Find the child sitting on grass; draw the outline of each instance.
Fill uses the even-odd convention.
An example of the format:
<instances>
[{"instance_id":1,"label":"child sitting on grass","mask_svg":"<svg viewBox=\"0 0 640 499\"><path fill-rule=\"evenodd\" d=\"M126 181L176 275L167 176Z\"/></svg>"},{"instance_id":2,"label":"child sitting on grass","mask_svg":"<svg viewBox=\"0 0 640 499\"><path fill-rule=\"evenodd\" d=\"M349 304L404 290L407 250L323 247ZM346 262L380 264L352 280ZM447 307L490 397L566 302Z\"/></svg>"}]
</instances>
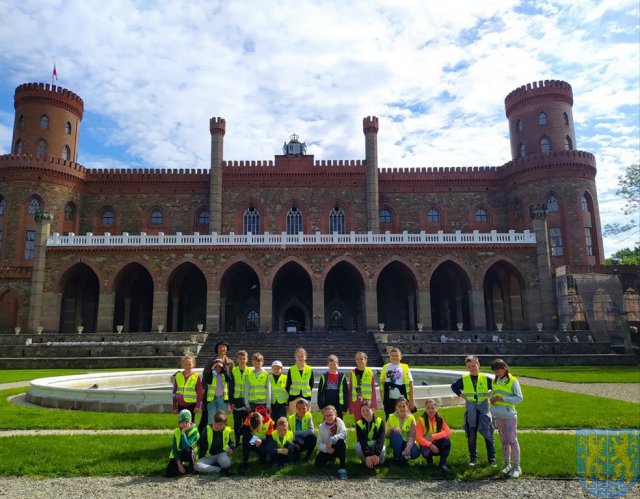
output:
<instances>
[{"instance_id":1,"label":"child sitting on grass","mask_svg":"<svg viewBox=\"0 0 640 499\"><path fill-rule=\"evenodd\" d=\"M419 446L421 455L426 459L428 465L433 464L433 456L440 455L439 466L443 472L448 472L449 469L446 463L451 447L450 437L451 432L447 424L438 412L438 408L435 400L431 399L427 399L425 403L425 413L418 419L417 426L417 433L416 440Z\"/></svg>"},{"instance_id":2,"label":"child sitting on grass","mask_svg":"<svg viewBox=\"0 0 640 499\"><path fill-rule=\"evenodd\" d=\"M386 434L390 441L390 445L393 451L395 464L403 466L409 459L414 459L418 457L419 453L417 445L415 444L416 428L415 418L411 413L409 407L409 402L403 397L396 399L395 408L395 412L389 415L386 426Z\"/></svg>"},{"instance_id":3,"label":"child sitting on grass","mask_svg":"<svg viewBox=\"0 0 640 499\"><path fill-rule=\"evenodd\" d=\"M197 448L199 437L197 426L193 423L191 413L188 409L183 409L178 416L178 427L174 432L171 451L168 464L165 471L165 477L174 477L184 475L189 471L193 471L194 463L196 458Z\"/></svg>"},{"instance_id":4,"label":"child sitting on grass","mask_svg":"<svg viewBox=\"0 0 640 499\"><path fill-rule=\"evenodd\" d=\"M346 459L346 442L347 432L346 427L342 419L338 418L335 407L328 405L323 410L324 420L319 427L317 447L318 447L318 453L314 464L318 467L322 467L328 463L333 463L337 457L339 464L338 475L342 478L346 477L345 463Z\"/></svg>"},{"instance_id":5,"label":"child sitting on grass","mask_svg":"<svg viewBox=\"0 0 640 499\"><path fill-rule=\"evenodd\" d=\"M364 400L360 406L362 417L356 423L356 435L357 441L355 449L355 453L369 469L373 469L378 466L384 464L386 449L384 444L385 438L385 424L383 419L376 416L369 400Z\"/></svg>"},{"instance_id":6,"label":"child sitting on grass","mask_svg":"<svg viewBox=\"0 0 640 499\"><path fill-rule=\"evenodd\" d=\"M248 469L249 456L251 452L257 453L261 463L265 463L268 456L272 455L275 445L272 436L274 430L274 426L273 422L269 416L267 409L263 406L257 406L256 411L249 414L243 426L242 461L240 468L240 473L246 473Z\"/></svg>"},{"instance_id":7,"label":"child sitting on grass","mask_svg":"<svg viewBox=\"0 0 640 499\"><path fill-rule=\"evenodd\" d=\"M289 428L287 417L280 417L276 423L276 431L271 435L275 443L275 450L272 457L273 465L276 468L282 467L291 463L294 457L294 434Z\"/></svg>"},{"instance_id":8,"label":"child sitting on grass","mask_svg":"<svg viewBox=\"0 0 640 499\"><path fill-rule=\"evenodd\" d=\"M212 424L206 427L201 437L199 452L199 460L195 463L194 468L197 472L204 473L220 473L224 475L229 475L232 463L231 456L233 453L233 429L227 426L227 414L223 411L219 411L214 414Z\"/></svg>"},{"instance_id":9,"label":"child sitting on grass","mask_svg":"<svg viewBox=\"0 0 640 499\"><path fill-rule=\"evenodd\" d=\"M317 438L314 433L315 430L312 416L309 410L309 403L306 399L300 398L296 403L296 412L288 417L289 426L294 435L295 455L295 459L299 458L303 451L306 452L304 460L309 461L316 446Z\"/></svg>"}]
</instances>

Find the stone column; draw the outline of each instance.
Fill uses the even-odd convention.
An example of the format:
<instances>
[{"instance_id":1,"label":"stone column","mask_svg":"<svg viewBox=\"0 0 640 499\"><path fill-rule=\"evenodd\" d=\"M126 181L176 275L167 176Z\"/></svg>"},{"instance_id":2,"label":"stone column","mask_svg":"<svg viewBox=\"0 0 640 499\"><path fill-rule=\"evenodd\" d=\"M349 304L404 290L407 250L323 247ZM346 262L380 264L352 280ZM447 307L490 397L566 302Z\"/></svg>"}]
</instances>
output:
<instances>
[{"instance_id":1,"label":"stone column","mask_svg":"<svg viewBox=\"0 0 640 499\"><path fill-rule=\"evenodd\" d=\"M206 322L209 333L221 332L220 315L220 292L216 290L217 291L207 291L207 298Z\"/></svg>"},{"instance_id":2,"label":"stone column","mask_svg":"<svg viewBox=\"0 0 640 499\"><path fill-rule=\"evenodd\" d=\"M363 131L365 135L365 149L367 172L367 230L375 234L380 233L379 220L379 202L378 179L378 157L377 146L378 118L374 116L370 116L363 119Z\"/></svg>"},{"instance_id":3,"label":"stone column","mask_svg":"<svg viewBox=\"0 0 640 499\"><path fill-rule=\"evenodd\" d=\"M424 331L432 331L431 301L430 303L430 290L419 289L417 294L418 304L418 316L419 320L422 319Z\"/></svg>"},{"instance_id":4,"label":"stone column","mask_svg":"<svg viewBox=\"0 0 640 499\"><path fill-rule=\"evenodd\" d=\"M366 323L366 328L372 330L377 331L379 321L377 307L377 290L375 287L365 292L365 311L366 315L365 319Z\"/></svg>"},{"instance_id":5,"label":"stone column","mask_svg":"<svg viewBox=\"0 0 640 499\"><path fill-rule=\"evenodd\" d=\"M538 277L540 296L539 307L535 307L529 317L531 324L527 325L531 328L535 327L535 323L540 322L547 324L551 323L552 316L556 315L554 285L552 277L548 238L547 215L547 208L546 203L530 205L530 215L536 238L537 271ZM540 312L535 313L536 309Z\"/></svg>"},{"instance_id":6,"label":"stone column","mask_svg":"<svg viewBox=\"0 0 640 499\"><path fill-rule=\"evenodd\" d=\"M321 287L320 289L314 289L312 299L312 328L314 331L323 330L326 328L325 314L324 291Z\"/></svg>"},{"instance_id":7,"label":"stone column","mask_svg":"<svg viewBox=\"0 0 640 499\"><path fill-rule=\"evenodd\" d=\"M113 324L114 310L115 296L113 292L104 292L99 295L98 313L96 331L104 331L115 332L115 327L119 324ZM124 330L128 332L128 323Z\"/></svg>"},{"instance_id":8,"label":"stone column","mask_svg":"<svg viewBox=\"0 0 640 499\"><path fill-rule=\"evenodd\" d=\"M167 322L168 292L164 290L159 291L154 291L153 296L152 321L152 330L157 332L157 325L162 324L165 326L164 331L168 331L170 326ZM174 321L177 325L177 309L174 315ZM175 332L175 328L171 330Z\"/></svg>"},{"instance_id":9,"label":"stone column","mask_svg":"<svg viewBox=\"0 0 640 499\"><path fill-rule=\"evenodd\" d=\"M272 303L273 295L272 290L268 289L260 289L260 331L264 332L272 330L272 309L273 305Z\"/></svg>"},{"instance_id":10,"label":"stone column","mask_svg":"<svg viewBox=\"0 0 640 499\"><path fill-rule=\"evenodd\" d=\"M52 213L48 212L39 212L35 214L36 230L36 236L34 252L34 259L30 289L29 309L28 320L28 331L32 332L40 325L43 319L42 314L43 297L45 276L46 260L46 247L47 239L50 233L51 224L54 218Z\"/></svg>"},{"instance_id":11,"label":"stone column","mask_svg":"<svg viewBox=\"0 0 640 499\"><path fill-rule=\"evenodd\" d=\"M481 331L486 331L486 318L484 302L484 293L483 288L479 290L471 290L470 293L471 319L472 323L470 328Z\"/></svg>"},{"instance_id":12,"label":"stone column","mask_svg":"<svg viewBox=\"0 0 640 499\"><path fill-rule=\"evenodd\" d=\"M211 232L221 233L222 229L222 172L223 150L223 141L226 129L226 121L222 118L215 117L210 119L211 147L210 180L209 198L210 204L210 228Z\"/></svg>"}]
</instances>

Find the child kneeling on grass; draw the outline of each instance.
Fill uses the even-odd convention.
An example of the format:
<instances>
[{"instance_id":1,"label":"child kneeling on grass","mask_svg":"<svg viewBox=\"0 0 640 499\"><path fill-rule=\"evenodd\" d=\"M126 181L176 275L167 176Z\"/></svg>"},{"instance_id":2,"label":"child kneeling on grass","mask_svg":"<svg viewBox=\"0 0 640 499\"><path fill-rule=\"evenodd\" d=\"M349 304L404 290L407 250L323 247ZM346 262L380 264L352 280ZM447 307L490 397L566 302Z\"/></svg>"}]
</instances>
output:
<instances>
[{"instance_id":1,"label":"child kneeling on grass","mask_svg":"<svg viewBox=\"0 0 640 499\"><path fill-rule=\"evenodd\" d=\"M345 462L346 460L346 442L347 432L346 427L342 419L338 418L336 409L333 405L328 405L323 408L324 421L320 424L317 443L318 451L315 461L316 467L321 467L328 463L333 463L337 457L339 464L338 475L342 478L346 478Z\"/></svg>"},{"instance_id":2,"label":"child kneeling on grass","mask_svg":"<svg viewBox=\"0 0 640 499\"><path fill-rule=\"evenodd\" d=\"M431 399L427 399L425 403L425 413L418 419L416 440L419 446L421 455L426 458L428 466L432 464L434 456L440 456L439 467L443 472L447 472L449 469L446 463L451 447L450 437L451 433L450 429L445 421L438 412L438 408L435 400Z\"/></svg>"},{"instance_id":3,"label":"child kneeling on grass","mask_svg":"<svg viewBox=\"0 0 640 499\"><path fill-rule=\"evenodd\" d=\"M408 399L401 397L395 401L395 412L389 415L386 426L386 434L390 441L390 445L393 451L395 464L404 465L408 460L417 458L419 454L418 448L415 442L416 430L416 424L414 416L410 412Z\"/></svg>"},{"instance_id":4,"label":"child kneeling on grass","mask_svg":"<svg viewBox=\"0 0 640 499\"><path fill-rule=\"evenodd\" d=\"M227 414L223 411L217 411L213 417L213 421L211 425L206 427L201 438L199 450L199 459L194 465L195 471L202 473L220 473L228 476L232 465L231 456L233 453L233 442L232 437L234 432L232 428L227 426Z\"/></svg>"},{"instance_id":5,"label":"child kneeling on grass","mask_svg":"<svg viewBox=\"0 0 640 499\"><path fill-rule=\"evenodd\" d=\"M384 463L386 450L384 445L385 437L385 424L383 419L376 416L369 400L363 400L359 408L363 417L356 422L356 434L357 442L355 448L355 453L369 469L373 469Z\"/></svg>"},{"instance_id":6,"label":"child kneeling on grass","mask_svg":"<svg viewBox=\"0 0 640 499\"><path fill-rule=\"evenodd\" d=\"M189 471L193 471L194 464L196 457L199 434L197 427L192 420L191 412L187 409L183 409L178 416L178 427L174 432L171 451L168 464L165 471L165 477L174 477L185 474Z\"/></svg>"},{"instance_id":7,"label":"child kneeling on grass","mask_svg":"<svg viewBox=\"0 0 640 499\"><path fill-rule=\"evenodd\" d=\"M309 411L309 402L303 398L299 398L296 403L296 412L288 417L289 427L294 434L294 449L295 459L301 458L302 452L305 452L304 461L309 461L316 446L317 438L314 433L315 429L311 413Z\"/></svg>"},{"instance_id":8,"label":"child kneeling on grass","mask_svg":"<svg viewBox=\"0 0 640 499\"><path fill-rule=\"evenodd\" d=\"M260 462L266 463L268 456L272 455L275 448L275 444L272 435L274 431L274 424L269 415L267 410L264 406L260 405L246 419L242 429L243 434L242 453L242 463L240 466L240 472L245 474L248 470L249 455L252 451L258 454Z\"/></svg>"},{"instance_id":9,"label":"child kneeling on grass","mask_svg":"<svg viewBox=\"0 0 640 499\"><path fill-rule=\"evenodd\" d=\"M294 434L289 428L287 417L280 417L276 423L276 431L271 435L275 443L275 449L272 458L273 467L276 468L282 467L293 462L294 456Z\"/></svg>"}]
</instances>

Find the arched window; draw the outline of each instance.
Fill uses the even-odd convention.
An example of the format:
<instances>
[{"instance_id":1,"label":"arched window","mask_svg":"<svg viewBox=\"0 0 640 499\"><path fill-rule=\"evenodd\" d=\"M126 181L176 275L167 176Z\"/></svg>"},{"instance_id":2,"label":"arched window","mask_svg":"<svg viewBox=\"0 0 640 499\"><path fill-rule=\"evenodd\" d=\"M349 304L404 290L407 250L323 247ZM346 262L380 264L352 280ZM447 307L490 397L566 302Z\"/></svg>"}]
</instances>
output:
<instances>
[{"instance_id":1,"label":"arched window","mask_svg":"<svg viewBox=\"0 0 640 499\"><path fill-rule=\"evenodd\" d=\"M40 119L40 127L43 129L48 129L49 127L49 119L47 115L45 114L43 114Z\"/></svg>"},{"instance_id":2,"label":"arched window","mask_svg":"<svg viewBox=\"0 0 640 499\"><path fill-rule=\"evenodd\" d=\"M19 119L18 120L18 128L20 129L24 129L25 125L25 120L23 115L20 115Z\"/></svg>"},{"instance_id":3,"label":"arched window","mask_svg":"<svg viewBox=\"0 0 640 499\"><path fill-rule=\"evenodd\" d=\"M563 121L565 125L569 125L569 120L568 115L565 111L563 114Z\"/></svg>"},{"instance_id":4,"label":"arched window","mask_svg":"<svg viewBox=\"0 0 640 499\"><path fill-rule=\"evenodd\" d=\"M547 211L550 212L558 212L559 210L559 205L558 201L555 196L551 195L550 195L547 201Z\"/></svg>"},{"instance_id":5,"label":"arched window","mask_svg":"<svg viewBox=\"0 0 640 499\"><path fill-rule=\"evenodd\" d=\"M573 150L573 147L571 138L568 136L565 137L564 146L564 150Z\"/></svg>"},{"instance_id":6,"label":"arched window","mask_svg":"<svg viewBox=\"0 0 640 499\"><path fill-rule=\"evenodd\" d=\"M40 199L34 196L30 199L28 207L28 212L29 214L34 215L37 213L42 211L42 203Z\"/></svg>"},{"instance_id":7,"label":"arched window","mask_svg":"<svg viewBox=\"0 0 640 499\"><path fill-rule=\"evenodd\" d=\"M581 208L583 212L589 212L589 203L587 198L586 195L583 195L581 199Z\"/></svg>"},{"instance_id":8,"label":"arched window","mask_svg":"<svg viewBox=\"0 0 640 499\"><path fill-rule=\"evenodd\" d=\"M75 207L74 203L70 202L65 205L64 212L64 216L65 220L69 221L73 220L73 219L75 215Z\"/></svg>"},{"instance_id":9,"label":"arched window","mask_svg":"<svg viewBox=\"0 0 640 499\"><path fill-rule=\"evenodd\" d=\"M37 144L37 156L44 157L47 155L47 151L48 147L47 141L43 139L40 139Z\"/></svg>"},{"instance_id":10,"label":"arched window","mask_svg":"<svg viewBox=\"0 0 640 499\"><path fill-rule=\"evenodd\" d=\"M333 310L330 315L330 327L335 328L344 328L344 317L342 312L338 310Z\"/></svg>"},{"instance_id":11,"label":"arched window","mask_svg":"<svg viewBox=\"0 0 640 499\"><path fill-rule=\"evenodd\" d=\"M3 196L0 196L0 216L3 216L5 212L6 206L6 201Z\"/></svg>"},{"instance_id":12,"label":"arched window","mask_svg":"<svg viewBox=\"0 0 640 499\"><path fill-rule=\"evenodd\" d=\"M332 234L334 233L343 234L345 233L345 214L343 209L339 205L335 205L331 210L329 216L329 233Z\"/></svg>"},{"instance_id":13,"label":"arched window","mask_svg":"<svg viewBox=\"0 0 640 499\"><path fill-rule=\"evenodd\" d=\"M209 212L206 210L202 210L198 215L197 221L198 225L209 225L210 221L210 219Z\"/></svg>"},{"instance_id":14,"label":"arched window","mask_svg":"<svg viewBox=\"0 0 640 499\"><path fill-rule=\"evenodd\" d=\"M521 143L518 144L518 157L520 158L524 158L526 155L526 149L525 144L521 142Z\"/></svg>"},{"instance_id":15,"label":"arched window","mask_svg":"<svg viewBox=\"0 0 640 499\"><path fill-rule=\"evenodd\" d=\"M544 112L540 112L538 116L538 124L541 125L546 125L547 123L547 117L545 113Z\"/></svg>"},{"instance_id":16,"label":"arched window","mask_svg":"<svg viewBox=\"0 0 640 499\"><path fill-rule=\"evenodd\" d=\"M15 154L22 154L23 150L23 144L22 140L18 139L15 144L15 146L14 150Z\"/></svg>"},{"instance_id":17,"label":"arched window","mask_svg":"<svg viewBox=\"0 0 640 499\"><path fill-rule=\"evenodd\" d=\"M62 150L62 152L61 159L66 160L68 160L70 156L70 150L69 146L65 145Z\"/></svg>"},{"instance_id":18,"label":"arched window","mask_svg":"<svg viewBox=\"0 0 640 499\"><path fill-rule=\"evenodd\" d=\"M26 260L31 260L34 258L36 241L36 231L33 229L26 229L25 247L25 251L24 255Z\"/></svg>"},{"instance_id":19,"label":"arched window","mask_svg":"<svg viewBox=\"0 0 640 499\"><path fill-rule=\"evenodd\" d=\"M551 149L551 145L549 140L545 135L540 141L540 147L541 153L547 155L549 154Z\"/></svg>"},{"instance_id":20,"label":"arched window","mask_svg":"<svg viewBox=\"0 0 640 499\"><path fill-rule=\"evenodd\" d=\"M440 213L437 209L433 208L432 208L427 211L426 216L427 223L432 224L439 224L440 222Z\"/></svg>"},{"instance_id":21,"label":"arched window","mask_svg":"<svg viewBox=\"0 0 640 499\"><path fill-rule=\"evenodd\" d=\"M150 225L162 225L164 221L164 219L163 212L159 209L155 209L151 212L150 219Z\"/></svg>"},{"instance_id":22,"label":"arched window","mask_svg":"<svg viewBox=\"0 0 640 499\"><path fill-rule=\"evenodd\" d=\"M488 222L488 214L487 210L481 207L476 210L474 216L476 222L480 223L484 223Z\"/></svg>"},{"instance_id":23,"label":"arched window","mask_svg":"<svg viewBox=\"0 0 640 499\"><path fill-rule=\"evenodd\" d=\"M65 133L70 135L71 133L72 127L70 122L66 122L64 127Z\"/></svg>"},{"instance_id":24,"label":"arched window","mask_svg":"<svg viewBox=\"0 0 640 499\"><path fill-rule=\"evenodd\" d=\"M299 209L296 204L293 204L287 212L286 217L286 234L297 234L302 231L302 215Z\"/></svg>"},{"instance_id":25,"label":"arched window","mask_svg":"<svg viewBox=\"0 0 640 499\"><path fill-rule=\"evenodd\" d=\"M551 227L548 229L549 233L549 241L551 248L551 256L563 256L564 253L563 248L561 229L557 227Z\"/></svg>"},{"instance_id":26,"label":"arched window","mask_svg":"<svg viewBox=\"0 0 640 499\"><path fill-rule=\"evenodd\" d=\"M258 210L252 205L245 210L243 217L243 234L248 234L250 233L255 235L260 233L260 216Z\"/></svg>"},{"instance_id":27,"label":"arched window","mask_svg":"<svg viewBox=\"0 0 640 499\"><path fill-rule=\"evenodd\" d=\"M379 216L379 223L382 224L391 224L392 222L392 211L386 208L384 208L380 211Z\"/></svg>"},{"instance_id":28,"label":"arched window","mask_svg":"<svg viewBox=\"0 0 640 499\"><path fill-rule=\"evenodd\" d=\"M101 217L101 224L106 226L110 226L114 224L115 219L115 215L113 210L112 210L108 208L104 210L103 211Z\"/></svg>"},{"instance_id":29,"label":"arched window","mask_svg":"<svg viewBox=\"0 0 640 499\"><path fill-rule=\"evenodd\" d=\"M591 227L585 227L584 230L586 251L588 256L594 256L593 239L593 232Z\"/></svg>"},{"instance_id":30,"label":"arched window","mask_svg":"<svg viewBox=\"0 0 640 499\"><path fill-rule=\"evenodd\" d=\"M256 310L252 310L247 314L246 321L246 329L249 330L256 330L259 328L260 324L259 318L259 314Z\"/></svg>"},{"instance_id":31,"label":"arched window","mask_svg":"<svg viewBox=\"0 0 640 499\"><path fill-rule=\"evenodd\" d=\"M518 133L523 132L524 128L523 121L520 119L518 119L516 123L516 130Z\"/></svg>"}]
</instances>

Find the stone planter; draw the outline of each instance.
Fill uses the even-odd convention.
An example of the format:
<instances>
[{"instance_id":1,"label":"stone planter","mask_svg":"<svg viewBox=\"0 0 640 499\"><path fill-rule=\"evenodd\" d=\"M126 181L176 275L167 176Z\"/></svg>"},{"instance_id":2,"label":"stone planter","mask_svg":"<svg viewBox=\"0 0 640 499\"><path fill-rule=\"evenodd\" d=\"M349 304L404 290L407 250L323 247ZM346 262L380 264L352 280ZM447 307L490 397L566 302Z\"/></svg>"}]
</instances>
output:
<instances>
[{"instance_id":1,"label":"stone planter","mask_svg":"<svg viewBox=\"0 0 640 499\"><path fill-rule=\"evenodd\" d=\"M536 327L537 331L541 332L543 328L543 324L542 322L538 322L537 324L536 322Z\"/></svg>"},{"instance_id":2,"label":"stone planter","mask_svg":"<svg viewBox=\"0 0 640 499\"><path fill-rule=\"evenodd\" d=\"M123 325L117 325L116 327L116 331L119 335L120 334L123 332Z\"/></svg>"},{"instance_id":3,"label":"stone planter","mask_svg":"<svg viewBox=\"0 0 640 499\"><path fill-rule=\"evenodd\" d=\"M464 325L465 324L461 322L457 322L459 323L456 323L457 330L461 332L462 330L463 332Z\"/></svg>"},{"instance_id":4,"label":"stone planter","mask_svg":"<svg viewBox=\"0 0 640 499\"><path fill-rule=\"evenodd\" d=\"M157 327L157 329L158 333L162 333L164 330L164 326L163 324L159 324Z\"/></svg>"},{"instance_id":5,"label":"stone planter","mask_svg":"<svg viewBox=\"0 0 640 499\"><path fill-rule=\"evenodd\" d=\"M378 323L378 330L380 331L384 331L385 325L385 323Z\"/></svg>"},{"instance_id":6,"label":"stone planter","mask_svg":"<svg viewBox=\"0 0 640 499\"><path fill-rule=\"evenodd\" d=\"M16 326L14 329L15 334L17 335L21 333L21 328L20 326Z\"/></svg>"},{"instance_id":7,"label":"stone planter","mask_svg":"<svg viewBox=\"0 0 640 499\"><path fill-rule=\"evenodd\" d=\"M496 329L498 332L502 332L503 330L503 323L499 322L500 323L496 323Z\"/></svg>"},{"instance_id":8,"label":"stone planter","mask_svg":"<svg viewBox=\"0 0 640 499\"><path fill-rule=\"evenodd\" d=\"M43 326L39 326L36 328L36 332L38 335L42 334L43 330L44 330Z\"/></svg>"},{"instance_id":9,"label":"stone planter","mask_svg":"<svg viewBox=\"0 0 640 499\"><path fill-rule=\"evenodd\" d=\"M417 329L418 331L422 331L422 330L424 326L425 325L421 322L418 322L417 325Z\"/></svg>"},{"instance_id":10,"label":"stone planter","mask_svg":"<svg viewBox=\"0 0 640 499\"><path fill-rule=\"evenodd\" d=\"M202 333L204 326L204 324L202 323L198 323L197 326L197 331L200 333Z\"/></svg>"},{"instance_id":11,"label":"stone planter","mask_svg":"<svg viewBox=\"0 0 640 499\"><path fill-rule=\"evenodd\" d=\"M82 334L84 330L84 326L80 325L79 324L76 328L76 330L78 334Z\"/></svg>"}]
</instances>

